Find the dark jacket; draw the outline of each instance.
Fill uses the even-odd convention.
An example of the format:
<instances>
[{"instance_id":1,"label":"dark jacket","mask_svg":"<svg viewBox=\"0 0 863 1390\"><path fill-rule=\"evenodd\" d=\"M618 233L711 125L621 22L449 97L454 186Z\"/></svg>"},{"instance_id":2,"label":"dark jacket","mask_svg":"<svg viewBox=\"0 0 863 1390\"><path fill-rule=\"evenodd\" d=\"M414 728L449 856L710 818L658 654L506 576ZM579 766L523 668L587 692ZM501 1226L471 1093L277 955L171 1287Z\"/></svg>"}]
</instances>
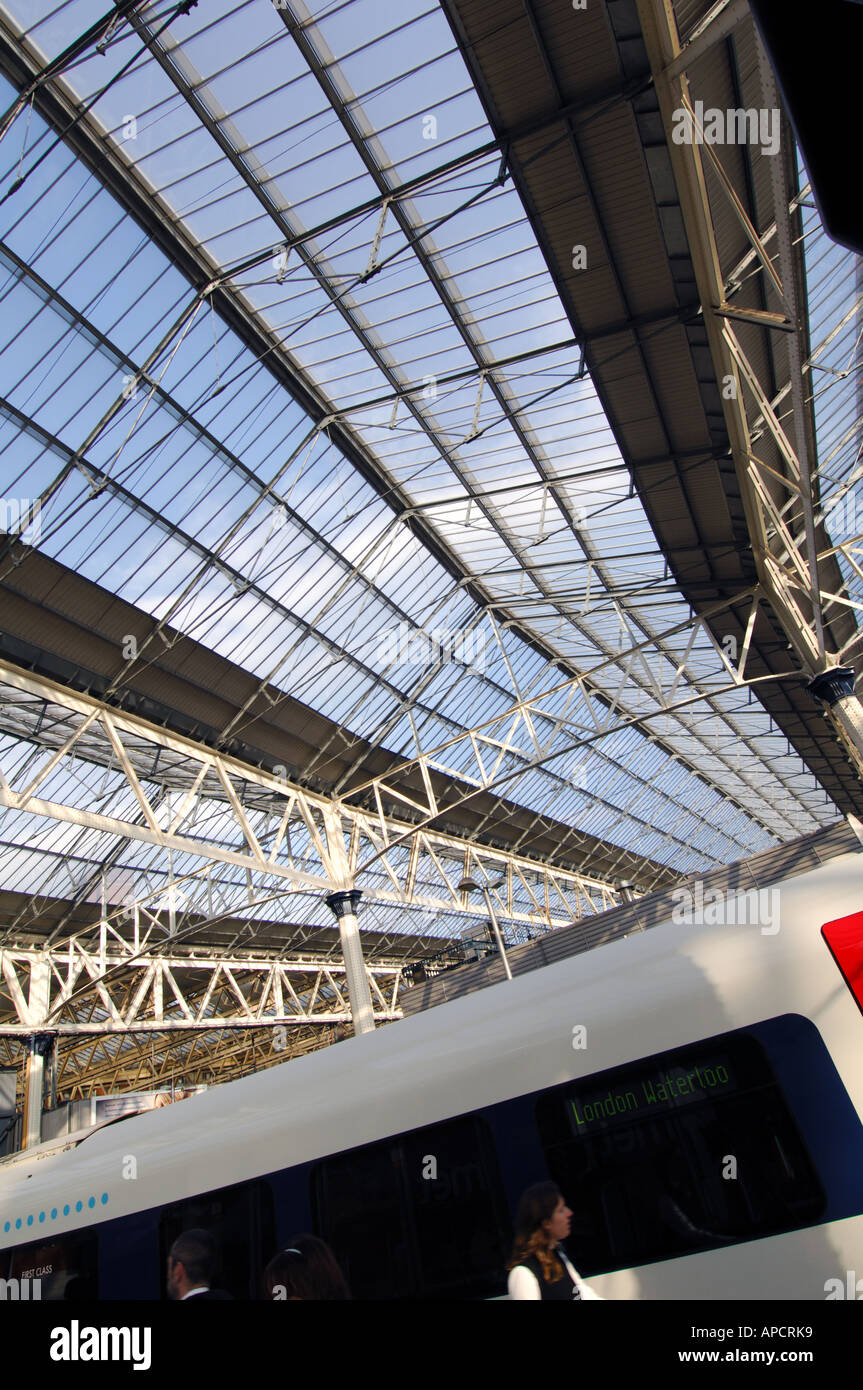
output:
<instances>
[{"instance_id":1,"label":"dark jacket","mask_svg":"<svg viewBox=\"0 0 863 1390\"><path fill-rule=\"evenodd\" d=\"M523 1259L519 1262L530 1270L538 1281L542 1300L557 1300L570 1301L581 1298L580 1292L569 1273L563 1260L559 1260L563 1271L557 1279L549 1281L543 1275L539 1260L536 1254Z\"/></svg>"}]
</instances>

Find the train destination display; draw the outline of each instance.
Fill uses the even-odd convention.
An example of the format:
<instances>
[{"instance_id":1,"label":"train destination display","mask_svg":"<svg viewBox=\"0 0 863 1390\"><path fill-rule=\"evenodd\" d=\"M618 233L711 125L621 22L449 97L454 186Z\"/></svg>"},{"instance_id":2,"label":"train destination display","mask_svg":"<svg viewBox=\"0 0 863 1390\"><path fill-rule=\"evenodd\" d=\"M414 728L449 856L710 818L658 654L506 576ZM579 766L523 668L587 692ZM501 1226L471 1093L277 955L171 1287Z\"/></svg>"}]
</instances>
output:
<instances>
[{"instance_id":1,"label":"train destination display","mask_svg":"<svg viewBox=\"0 0 863 1390\"><path fill-rule=\"evenodd\" d=\"M595 1094L589 1098L579 1096L570 1098L569 1105L576 1129L579 1133L588 1126L639 1112L652 1114L676 1104L679 1099L705 1099L718 1093L724 1093L734 1082L726 1066L719 1064L712 1066L700 1064L688 1068L684 1065L676 1066L670 1071L654 1072L615 1086L603 1094Z\"/></svg>"}]
</instances>

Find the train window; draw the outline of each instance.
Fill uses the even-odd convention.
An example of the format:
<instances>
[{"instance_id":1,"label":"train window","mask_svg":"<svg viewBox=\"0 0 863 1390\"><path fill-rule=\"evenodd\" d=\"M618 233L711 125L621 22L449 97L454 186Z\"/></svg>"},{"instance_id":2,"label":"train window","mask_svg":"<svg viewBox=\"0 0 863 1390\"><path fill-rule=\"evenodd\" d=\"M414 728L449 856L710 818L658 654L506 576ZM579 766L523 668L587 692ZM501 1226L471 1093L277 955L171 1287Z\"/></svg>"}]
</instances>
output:
<instances>
[{"instance_id":1,"label":"train window","mask_svg":"<svg viewBox=\"0 0 863 1390\"><path fill-rule=\"evenodd\" d=\"M509 1214L493 1142L486 1123L479 1117L470 1116L432 1126L409 1135L403 1140L404 1174L409 1195L420 1280L424 1296L440 1298L481 1298L506 1293L504 1268L512 1240Z\"/></svg>"},{"instance_id":2,"label":"train window","mask_svg":"<svg viewBox=\"0 0 863 1390\"><path fill-rule=\"evenodd\" d=\"M216 1243L219 1266L212 1280L212 1287L222 1288L238 1300L254 1299L260 1296L261 1265L274 1245L274 1219L272 1193L267 1182L255 1181L187 1199L164 1209L159 1222L159 1248L163 1297L168 1298L165 1283L168 1253L174 1240L184 1231L200 1227L210 1232Z\"/></svg>"},{"instance_id":3,"label":"train window","mask_svg":"<svg viewBox=\"0 0 863 1390\"><path fill-rule=\"evenodd\" d=\"M863 911L829 922L822 927L822 934L843 976L859 1007L863 1010Z\"/></svg>"},{"instance_id":4,"label":"train window","mask_svg":"<svg viewBox=\"0 0 863 1390\"><path fill-rule=\"evenodd\" d=\"M95 1300L98 1296L97 1265L97 1236L95 1231L82 1231L0 1252L0 1278L5 1280L3 1297L7 1299L53 1301L80 1301Z\"/></svg>"},{"instance_id":5,"label":"train window","mask_svg":"<svg viewBox=\"0 0 863 1390\"><path fill-rule=\"evenodd\" d=\"M400 1173L401 1153L397 1142L386 1141L327 1159L312 1171L312 1188L317 1232L331 1247L344 1273L353 1298L388 1299L409 1296L413 1293L408 1237Z\"/></svg>"},{"instance_id":6,"label":"train window","mask_svg":"<svg viewBox=\"0 0 863 1390\"><path fill-rule=\"evenodd\" d=\"M507 1207L493 1143L484 1120L468 1115L325 1160L312 1171L312 1193L318 1233L333 1247L355 1298L376 1299L415 1297L477 1298L505 1292L503 1271L511 1234Z\"/></svg>"},{"instance_id":7,"label":"train window","mask_svg":"<svg viewBox=\"0 0 863 1390\"><path fill-rule=\"evenodd\" d=\"M819 1220L827 1198L762 1044L749 1034L736 1033L656 1056L557 1088L537 1101L536 1118L551 1177L557 1182L574 1214L568 1245L579 1269L588 1274L647 1263L794 1229Z\"/></svg>"}]
</instances>

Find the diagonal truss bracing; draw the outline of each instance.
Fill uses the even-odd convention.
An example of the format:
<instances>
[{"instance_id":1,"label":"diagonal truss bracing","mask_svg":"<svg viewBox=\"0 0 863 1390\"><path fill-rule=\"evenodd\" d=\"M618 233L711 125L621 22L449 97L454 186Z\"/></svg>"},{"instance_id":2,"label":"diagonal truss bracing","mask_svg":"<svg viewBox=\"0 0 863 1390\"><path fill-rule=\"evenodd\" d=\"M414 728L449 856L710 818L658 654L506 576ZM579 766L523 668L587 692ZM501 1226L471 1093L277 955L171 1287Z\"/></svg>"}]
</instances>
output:
<instances>
[{"instance_id":1,"label":"diagonal truss bracing","mask_svg":"<svg viewBox=\"0 0 863 1390\"><path fill-rule=\"evenodd\" d=\"M749 656L781 635L768 610L821 630L814 670L826 655L831 611L857 603L798 542L819 523L806 440L783 435L782 399L762 389L741 345L754 324L785 333L797 318L784 222L746 236L782 311L739 310L725 280L713 298L714 332L741 388L760 584L694 618L668 574L595 403L583 343L574 341L546 273L521 264L524 211L512 187L506 146L480 121L456 148L403 166L395 133L413 104L401 105L414 55L405 49L383 112L349 49L362 24L362 2L310 13L299 0L231 7L216 2L204 15L124 3L119 25L95 30L36 77L45 19L24 37L9 16L2 21L2 65L19 90L7 122L16 139L17 176L2 205L25 226L51 202L52 184L40 188L47 144L66 160L101 219L117 218L130 248L143 227L146 239L102 293L88 297L102 242L52 259L14 223L0 250L24 335L59 326L49 380L86 380L87 408L70 415L13 382L0 410L43 511L43 551L137 606L143 630L140 667L109 655L101 703L6 665L0 751L8 872L32 838L42 856L63 856L82 900L126 870L140 915L144 861L168 897L204 866L218 866L234 895L314 903L323 892L360 887L367 903L441 916L448 927L485 913L457 890L464 874L487 884L508 934L549 928L616 902L618 871L647 891L658 878L746 854L754 837L789 839L834 813L750 693L764 675ZM255 636L235 659L258 683L201 744L129 715L141 667L159 668L168 628L235 656L212 613ZM260 703L288 702L288 695L331 721L284 775L233 756ZM121 1020L156 1019L156 990L187 1028L197 1018L170 938L135 968L143 1004L89 987ZM428 20L446 50L442 11L410 7L382 22L386 52ZM150 104L157 148L140 161L116 114ZM488 650L488 664L450 661L433 635L452 615L462 637ZM589 104L564 104L534 122L542 142L593 118ZM380 656L380 638L395 630L431 648L422 663ZM656 335L703 312L696 303L626 321ZM120 92L94 93L85 51L93 39ZM623 110L649 78L594 93L592 105ZM0 580L13 591L27 546L8 537ZM81 229L73 191L56 235L65 252ZM232 967L212 986L233 1018L240 1003ZM779 490L757 440L777 441L784 461ZM666 76L675 82L711 41L699 36ZM245 413L288 420L284 430L245 431ZM847 572L863 579L854 542L839 548ZM608 849L602 874L592 874L588 840ZM452 49L445 53L457 95L466 75ZM139 537L140 586L122 550ZM620 332L618 312L593 328L591 339ZM745 8L734 3L712 31L727 33ZM499 835L515 803L519 822L502 848ZM138 304L138 266L153 278ZM109 950L103 970L123 973ZM187 141L189 168L173 155Z\"/></svg>"},{"instance_id":2,"label":"diagonal truss bracing","mask_svg":"<svg viewBox=\"0 0 863 1390\"><path fill-rule=\"evenodd\" d=\"M418 425L449 462L465 490L464 497L475 500L489 526L505 538L509 553L523 580L528 577L531 591L550 605L550 612L556 613L563 638L568 630L580 632L601 657L609 658L614 646L603 636L603 609L619 610L622 626L644 635L662 650L656 628L646 622L636 605L631 607L625 591L612 581L581 528L572 524L571 507L548 474L535 431L526 430L518 403L508 397L504 379L479 343L473 329L459 321L458 331L472 353L479 384L488 381L492 397L537 470L538 486L565 522L581 550L586 570L582 604L561 601L548 587L540 566L530 559L522 542L500 509L480 495L451 448L445 446L427 409L418 412L412 401L416 389L399 373L388 375ZM693 719L684 706L671 716L662 732L654 735L654 747L666 748L680 767L709 767L706 777L711 789L721 784L723 793L745 807L747 815L761 821L764 805L763 776L741 767L738 755L740 740L749 743L750 733L716 701L713 705L717 719L725 726L721 737L706 741L700 718ZM386 205L390 216L400 219L401 230L433 284L439 284L434 258L424 252L424 244L430 244L430 228L414 220L408 197L384 183L379 170L371 167L373 143L363 143L363 157L379 188L379 205ZM504 605L492 592L483 593L479 575L459 562L464 575L458 582L484 600L489 622L500 623L507 631L517 631L536 643L537 633L519 619L519 602L513 594ZM197 290L196 301L199 307L210 292L214 306L221 311L230 299L233 307L240 308L243 296L236 272L220 271L201 257L196 280L204 288ZM146 38L176 88L197 111L206 94L197 82L193 93L174 49L167 55L148 34L141 18L132 18L140 37ZM597 697L612 702L612 707L626 708L634 718L641 713L644 698L649 696L651 682L645 675L644 662L634 662L629 673L631 686L640 690L635 702L613 682L607 691L597 684ZM230 142L229 123L222 122L210 132L259 201L264 196L272 201L271 192L258 188L253 162L224 145ZM381 737L395 724L405 727L413 721L416 711L417 691L406 697L394 691L391 712L376 726ZM809 826L808 816L771 814L768 821L771 833L796 833ZM310 235L289 225L283 208L272 208L286 245L307 244ZM402 515L421 520L426 530L436 531L434 508L422 507L405 496ZM306 252L308 269L332 300L333 290L325 283L327 272L324 259ZM540 642L551 668L565 669L560 654L566 647L544 637ZM792 808L797 794L782 768L774 763L770 775L785 787L784 804ZM351 431L352 451L362 450L367 466L381 475L372 452L364 446L358 433ZM337 404L329 414L322 414L328 429L339 430L344 417ZM338 314L349 317L349 297L342 286L334 300ZM287 356L270 338L266 351L268 366ZM350 327L367 350L371 348L367 336L358 321L351 319ZM313 26L307 25L294 37L307 46ZM390 495L396 494L391 477L384 475L381 480ZM619 771L612 762L609 768L612 784L619 779ZM343 102L338 115L347 130L348 125ZM311 63L318 81L324 80L319 64ZM666 654L673 672L677 665L673 651ZM357 104L352 102L353 121L359 119ZM484 413L480 433L488 428L488 420ZM128 169L123 176L131 183L134 173ZM233 576L235 584L243 584L243 576ZM286 24L289 17L286 11L278 17ZM107 481L94 472L97 485ZM189 248L185 246L182 261L188 260ZM62 83L55 83L56 93L61 94ZM269 498L275 504L279 500L275 492ZM597 588L591 595L591 575ZM452 304L448 315L458 317ZM446 717L445 711L438 710L437 717ZM607 756L604 748L599 750L599 757ZM137 380L141 369L133 368ZM734 789L724 782L729 777ZM698 679L694 671L686 676ZM433 666L430 679L437 673Z\"/></svg>"},{"instance_id":3,"label":"diagonal truss bracing","mask_svg":"<svg viewBox=\"0 0 863 1390\"><path fill-rule=\"evenodd\" d=\"M30 740L39 753L0 772L0 800L7 808L162 847L170 852L228 864L296 891L360 887L371 899L482 914L481 906L467 904L456 886L462 876L474 872L494 886L498 909L509 922L552 927L613 903L614 885L483 844L476 832L471 842L443 832L438 826L482 791L496 789L528 771L570 756L632 722L632 717L596 703L587 680L566 681L399 765L391 774L346 789L341 799L327 798L94 699L3 663L0 667L6 690L4 728ZM653 681L653 699L667 715L702 702L717 690L745 690L748 637L735 664L714 644L715 674L697 693L680 694L683 660L667 686L647 662L644 642L629 649L614 664L619 689L625 689L638 662ZM106 769L111 781L101 798L104 809L94 809L90 783L83 800L70 769L79 759ZM693 622L688 647L710 630L704 617ZM751 634L761 597L750 595L747 634ZM656 719L656 710L646 706L639 722ZM62 788L62 801L44 794L55 786Z\"/></svg>"},{"instance_id":4,"label":"diagonal truss bracing","mask_svg":"<svg viewBox=\"0 0 863 1390\"><path fill-rule=\"evenodd\" d=\"M768 159L775 223L775 262L741 204L712 141L706 140L690 94L687 68L710 44L750 17L746 6L720 7L689 55L681 46L671 6L660 0L637 0L666 130L671 131L676 114L686 114L693 139L668 141L717 377L733 387L722 392L722 403L760 584L805 672L812 678L860 656L860 534L831 545L826 533L810 422L811 400L804 391L804 308L798 292L785 156ZM737 282L723 272L714 225L712 197L730 204L760 266L766 290L778 310L737 309L727 301L727 289ZM741 341L742 324L787 334L787 378L772 397ZM863 771L863 740L857 699L830 707L829 716L859 776ZM779 114L777 89L761 40L756 36L759 82L764 111ZM786 396L792 408L783 422L777 409ZM758 445L759 436L770 443L769 459Z\"/></svg>"},{"instance_id":5,"label":"diagonal truss bracing","mask_svg":"<svg viewBox=\"0 0 863 1390\"><path fill-rule=\"evenodd\" d=\"M107 919L100 923L100 945L90 950L81 934L52 950L0 949L0 996L5 996L11 1011L0 1023L0 1035L23 1038L45 1030L62 1037L108 1034L135 1034L259 1029L276 1025L350 1024L351 1016L343 964L296 958L286 961L245 953L210 955L176 951L139 949L137 941L128 939ZM403 966L376 964L365 967L377 1023L402 1017L397 1002Z\"/></svg>"},{"instance_id":6,"label":"diagonal truss bracing","mask_svg":"<svg viewBox=\"0 0 863 1390\"><path fill-rule=\"evenodd\" d=\"M502 880L494 891L501 914L511 922L549 928L599 910L617 901L614 886L583 875L397 819L385 806L399 804L421 816L423 805L393 784L375 783L371 811L316 795L280 777L40 678L1 662L5 729L32 739L40 754L13 769L7 751L0 777L0 803L13 812L27 813L158 846L177 855L218 862L248 871L258 882L275 880L291 891L340 890L358 886L370 900L484 916L484 907L466 902L456 886L465 873L478 872L484 881ZM108 808L94 808L93 786L74 775L79 761L109 770ZM434 758L423 762L426 779Z\"/></svg>"}]
</instances>

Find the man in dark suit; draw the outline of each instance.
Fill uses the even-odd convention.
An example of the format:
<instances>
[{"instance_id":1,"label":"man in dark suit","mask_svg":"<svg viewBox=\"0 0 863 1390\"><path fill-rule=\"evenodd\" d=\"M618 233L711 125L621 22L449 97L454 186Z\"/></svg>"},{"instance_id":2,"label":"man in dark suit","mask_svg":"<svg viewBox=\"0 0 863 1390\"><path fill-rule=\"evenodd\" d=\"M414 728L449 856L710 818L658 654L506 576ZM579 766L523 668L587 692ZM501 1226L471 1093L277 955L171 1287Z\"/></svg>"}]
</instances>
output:
<instances>
[{"instance_id":1,"label":"man in dark suit","mask_svg":"<svg viewBox=\"0 0 863 1390\"><path fill-rule=\"evenodd\" d=\"M207 1301L220 1300L231 1300L232 1296L223 1290L210 1288L210 1282L216 1268L216 1247L213 1238L206 1230L198 1228L186 1231L175 1240L169 1252L167 1268L167 1289L170 1298L179 1301L194 1298Z\"/></svg>"}]
</instances>

